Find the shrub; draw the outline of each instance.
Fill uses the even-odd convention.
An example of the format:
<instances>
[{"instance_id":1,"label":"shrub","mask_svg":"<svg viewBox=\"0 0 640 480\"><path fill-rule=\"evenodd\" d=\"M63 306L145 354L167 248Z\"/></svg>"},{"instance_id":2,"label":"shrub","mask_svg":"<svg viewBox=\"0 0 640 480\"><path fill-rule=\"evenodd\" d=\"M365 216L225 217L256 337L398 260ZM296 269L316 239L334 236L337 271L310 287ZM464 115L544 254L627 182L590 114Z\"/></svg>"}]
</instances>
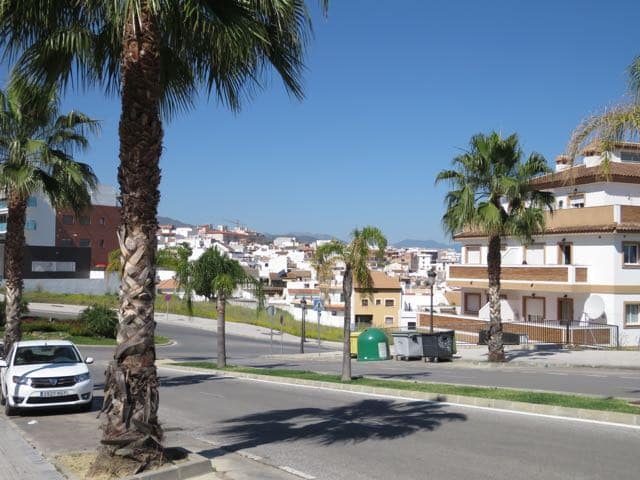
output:
<instances>
[{"instance_id":1,"label":"shrub","mask_svg":"<svg viewBox=\"0 0 640 480\"><path fill-rule=\"evenodd\" d=\"M82 311L79 317L89 333L94 336L106 338L116 338L116 330L118 322L116 313L108 307L101 305L93 305Z\"/></svg>"}]
</instances>

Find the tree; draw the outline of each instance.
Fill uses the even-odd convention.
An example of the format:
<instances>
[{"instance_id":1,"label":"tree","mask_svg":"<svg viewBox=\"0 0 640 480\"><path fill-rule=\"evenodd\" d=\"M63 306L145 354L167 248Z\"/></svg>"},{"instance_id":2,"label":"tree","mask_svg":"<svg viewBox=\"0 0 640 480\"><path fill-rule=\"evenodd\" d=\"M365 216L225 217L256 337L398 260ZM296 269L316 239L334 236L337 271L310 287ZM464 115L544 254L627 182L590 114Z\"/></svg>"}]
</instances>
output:
<instances>
[{"instance_id":1,"label":"tree","mask_svg":"<svg viewBox=\"0 0 640 480\"><path fill-rule=\"evenodd\" d=\"M190 246L186 243L175 247L169 247L162 249L157 252L156 265L175 271L175 276L176 286L185 290L185 298L189 304L191 296L189 293L191 289L190 284L191 271L192 265L189 259L193 252Z\"/></svg>"},{"instance_id":2,"label":"tree","mask_svg":"<svg viewBox=\"0 0 640 480\"><path fill-rule=\"evenodd\" d=\"M334 240L318 247L315 253L314 263L321 267L328 264L332 265L336 262L343 262L345 267L343 275L343 295L345 304L344 317L343 360L341 378L343 382L351 381L351 369L350 330L351 324L351 301L354 282L365 291L370 290L372 286L372 281L369 269L369 261L372 256L382 262L387 243L387 239L377 227L367 226L360 230L355 228L351 234L351 242L347 244Z\"/></svg>"},{"instance_id":3,"label":"tree","mask_svg":"<svg viewBox=\"0 0 640 480\"><path fill-rule=\"evenodd\" d=\"M191 285L194 293L204 296L209 300L216 299L216 306L218 315L217 322L217 365L221 368L226 367L226 341L225 336L226 302L236 289L242 286L249 286L255 291L258 299L258 310L260 310L264 300L262 293L261 282L248 275L239 263L235 260L226 256L215 247L207 249L193 264Z\"/></svg>"},{"instance_id":4,"label":"tree","mask_svg":"<svg viewBox=\"0 0 640 480\"><path fill-rule=\"evenodd\" d=\"M90 189L96 186L96 178L91 168L86 164L74 161L73 154L88 147L87 132L96 132L98 123L79 111L60 115L58 97L55 88L40 89L33 85L11 83L5 91L0 91L0 189L6 193L8 210L5 252L6 291L4 348L7 353L13 344L21 339L20 315L23 284L22 272L23 252L26 244L24 232L28 197L36 193L43 193L55 209L69 207L78 212L90 204Z\"/></svg>"},{"instance_id":5,"label":"tree","mask_svg":"<svg viewBox=\"0 0 640 480\"><path fill-rule=\"evenodd\" d=\"M628 140L640 140L640 56L637 56L628 68L629 80L628 90L631 97L630 101L606 110L600 114L594 115L589 117L579 125L573 133L568 146L568 154L573 159L579 154L580 150L589 143L595 142L601 151L605 153L602 164L603 174L609 174L609 159L606 153L613 150L617 142Z\"/></svg>"},{"instance_id":6,"label":"tree","mask_svg":"<svg viewBox=\"0 0 640 480\"><path fill-rule=\"evenodd\" d=\"M239 110L243 99L262 86L272 66L290 94L302 99L301 79L305 49L311 26L304 0L183 0L174 2L155 0L122 0L109 2L89 0L26 2L22 0L0 0L0 40L8 57L17 60L17 68L22 74L44 83L98 85L121 96L119 180L122 200L122 217L119 238L123 261L120 293L119 324L115 355L107 370L103 411L103 454L120 454L136 460L142 470L152 461L160 459L162 431L158 422L158 383L155 365L154 324L156 230L163 131L162 119L189 108L203 90L234 110ZM327 0L320 2L326 10Z\"/></svg>"},{"instance_id":7,"label":"tree","mask_svg":"<svg viewBox=\"0 0 640 480\"><path fill-rule=\"evenodd\" d=\"M446 211L442 218L444 227L452 236L467 230L487 236L489 241L487 259L490 313L488 348L490 362L500 362L505 360L502 339L502 329L500 305L500 291L501 259L500 244L502 236L513 236L525 243L531 243L533 235L544 229L546 211L552 211L553 197L552 193L536 190L531 181L535 176L551 172L542 155L532 153L524 162L522 151L518 144L518 138L515 133L503 139L497 132L488 135L478 134L471 138L469 151L453 159L454 169L440 171L435 182L448 181L452 188L445 198Z\"/></svg>"}]
</instances>

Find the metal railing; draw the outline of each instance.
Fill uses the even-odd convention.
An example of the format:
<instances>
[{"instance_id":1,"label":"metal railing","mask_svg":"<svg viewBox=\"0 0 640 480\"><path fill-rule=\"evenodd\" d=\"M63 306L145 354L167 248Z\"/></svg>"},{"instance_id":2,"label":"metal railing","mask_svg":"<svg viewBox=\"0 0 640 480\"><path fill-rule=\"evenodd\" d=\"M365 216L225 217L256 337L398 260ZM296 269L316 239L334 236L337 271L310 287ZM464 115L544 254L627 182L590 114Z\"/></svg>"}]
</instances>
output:
<instances>
[{"instance_id":1,"label":"metal railing","mask_svg":"<svg viewBox=\"0 0 640 480\"><path fill-rule=\"evenodd\" d=\"M607 348L619 348L619 330L618 325L592 323L575 321L567 322L555 320L543 320L534 322L503 322L503 332L519 335L520 343L525 344L531 343L546 344L570 345ZM479 342L481 331L488 330L489 322L485 320L473 319L468 317L449 315L434 315L434 328L455 330L457 341L475 344ZM424 328L429 320L429 315L421 315L419 323Z\"/></svg>"}]
</instances>

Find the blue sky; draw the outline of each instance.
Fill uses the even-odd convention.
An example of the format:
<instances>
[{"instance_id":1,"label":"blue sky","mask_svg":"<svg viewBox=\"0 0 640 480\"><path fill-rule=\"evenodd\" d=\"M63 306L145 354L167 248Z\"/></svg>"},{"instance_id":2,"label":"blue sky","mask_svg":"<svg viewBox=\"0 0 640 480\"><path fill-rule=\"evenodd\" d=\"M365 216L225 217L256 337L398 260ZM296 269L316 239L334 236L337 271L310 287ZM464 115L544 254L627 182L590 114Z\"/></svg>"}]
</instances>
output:
<instances>
[{"instance_id":1,"label":"blue sky","mask_svg":"<svg viewBox=\"0 0 640 480\"><path fill-rule=\"evenodd\" d=\"M305 82L306 98L302 103L288 97L275 77L239 114L231 114L215 102L199 102L198 107L165 125L160 214L195 223L224 223L224 219L237 219L255 229L275 233L294 231L328 233L345 239L352 228L370 223L381 228L392 242L408 238L446 240L440 224L445 186L434 187L434 177L465 147L472 134L497 130L507 134L518 131L526 153L536 149L551 162L565 147L571 131L585 116L622 99L626 88L626 67L640 51L639 4L636 0L537 0L448 0L333 0L328 19L315 15L315 37L309 49ZM94 167L102 182L116 185L118 99L106 99L100 92L68 93L65 107L80 109L103 121L103 131L85 158Z\"/></svg>"}]
</instances>

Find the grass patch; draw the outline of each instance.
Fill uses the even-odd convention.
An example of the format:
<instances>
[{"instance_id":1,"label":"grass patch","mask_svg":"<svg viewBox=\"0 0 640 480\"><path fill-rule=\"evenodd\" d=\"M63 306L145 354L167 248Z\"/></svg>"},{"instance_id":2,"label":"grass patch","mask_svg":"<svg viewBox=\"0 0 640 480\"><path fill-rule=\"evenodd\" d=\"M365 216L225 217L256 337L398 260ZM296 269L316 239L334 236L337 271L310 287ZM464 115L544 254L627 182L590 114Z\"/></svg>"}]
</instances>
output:
<instances>
[{"instance_id":1,"label":"grass patch","mask_svg":"<svg viewBox=\"0 0 640 480\"><path fill-rule=\"evenodd\" d=\"M301 322L294 319L292 315L287 312L278 310L273 320L265 311L257 313L255 309L228 304L226 311L226 321L250 324L267 328L271 327L273 321L274 330L281 330L279 319L283 315L282 331L299 337L301 330ZM97 304L117 309L118 303L117 295L59 294L34 291L25 293L24 297L30 302L81 305L92 305ZM194 302L192 316L213 319L217 318L217 313L215 303L201 302ZM339 342L343 340L343 328L320 325L320 339L327 341L335 341ZM169 313L188 316L189 314L186 304L174 297L169 303L168 308ZM310 309L307 313L306 332L309 339L317 339L317 324L313 313ZM160 294L156 299L155 306L156 313L160 314L167 311L167 303Z\"/></svg>"},{"instance_id":2,"label":"grass patch","mask_svg":"<svg viewBox=\"0 0 640 480\"><path fill-rule=\"evenodd\" d=\"M593 397L569 394L553 393L517 390L491 387L481 387L395 380L389 380L373 378L359 378L351 381L352 384L374 387L390 388L402 391L413 391L451 395L455 395L529 403L574 408L635 414L640 414L640 408L631 405L623 399ZM291 378L296 378L334 383L342 383L339 376L306 371L229 366L224 370L269 376ZM217 369L215 362L195 361L175 363L174 365L207 369Z\"/></svg>"},{"instance_id":3,"label":"grass patch","mask_svg":"<svg viewBox=\"0 0 640 480\"><path fill-rule=\"evenodd\" d=\"M66 332L59 331L43 332L34 331L36 332L23 333L22 340L68 340L80 346L116 346L116 339L80 335L73 335ZM171 340L167 336L155 335L155 345L167 345ZM4 335L4 331L0 331L0 335Z\"/></svg>"}]
</instances>

